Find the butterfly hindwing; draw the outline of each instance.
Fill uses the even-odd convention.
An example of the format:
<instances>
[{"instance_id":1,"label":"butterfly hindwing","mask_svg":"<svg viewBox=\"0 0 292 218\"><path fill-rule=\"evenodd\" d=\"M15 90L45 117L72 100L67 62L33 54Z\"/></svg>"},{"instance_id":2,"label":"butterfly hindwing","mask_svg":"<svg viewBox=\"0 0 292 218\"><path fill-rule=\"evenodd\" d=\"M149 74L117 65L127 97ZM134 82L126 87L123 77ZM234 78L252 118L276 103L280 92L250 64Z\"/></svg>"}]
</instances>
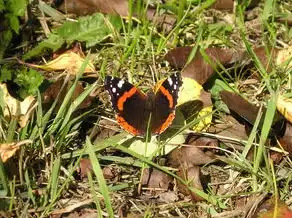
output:
<instances>
[{"instance_id":1,"label":"butterfly hindwing","mask_svg":"<svg viewBox=\"0 0 292 218\"><path fill-rule=\"evenodd\" d=\"M155 93L151 92L147 92L147 96L130 83L116 77L107 76L105 80L105 89L109 92L114 110L115 109L117 121L123 128L134 135L145 135L147 128L150 115L151 113L151 134L160 134L167 129L172 122L175 116L175 107L176 107L179 89L182 84L181 76L176 72L162 82L155 91Z\"/></svg>"}]
</instances>

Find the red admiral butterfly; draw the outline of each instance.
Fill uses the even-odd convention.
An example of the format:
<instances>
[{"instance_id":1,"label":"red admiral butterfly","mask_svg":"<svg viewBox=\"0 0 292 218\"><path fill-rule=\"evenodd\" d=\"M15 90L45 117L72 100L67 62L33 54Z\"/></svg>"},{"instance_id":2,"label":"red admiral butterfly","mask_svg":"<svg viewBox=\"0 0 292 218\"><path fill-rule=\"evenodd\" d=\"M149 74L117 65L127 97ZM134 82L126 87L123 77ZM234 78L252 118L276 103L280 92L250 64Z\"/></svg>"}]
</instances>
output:
<instances>
[{"instance_id":1,"label":"red admiral butterfly","mask_svg":"<svg viewBox=\"0 0 292 218\"><path fill-rule=\"evenodd\" d=\"M150 90L145 94L130 83L116 77L106 76L105 81L105 89L108 91L111 98L112 105L116 113L116 118L119 125L129 132L134 135L142 136L146 133L150 115L151 113L150 130L152 134L160 134L166 130L172 122L175 116L175 109L177 102L179 89L182 84L181 74L175 73L161 82L161 86L159 83L154 90Z\"/></svg>"}]
</instances>

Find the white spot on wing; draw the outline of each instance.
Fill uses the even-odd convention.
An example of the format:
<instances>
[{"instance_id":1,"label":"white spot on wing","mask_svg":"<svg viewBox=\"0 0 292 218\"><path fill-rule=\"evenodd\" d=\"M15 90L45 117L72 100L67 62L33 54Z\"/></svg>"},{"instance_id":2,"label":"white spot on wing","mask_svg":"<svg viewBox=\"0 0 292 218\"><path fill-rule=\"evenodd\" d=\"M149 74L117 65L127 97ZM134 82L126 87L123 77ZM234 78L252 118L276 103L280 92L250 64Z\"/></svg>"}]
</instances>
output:
<instances>
[{"instance_id":1,"label":"white spot on wing","mask_svg":"<svg viewBox=\"0 0 292 218\"><path fill-rule=\"evenodd\" d=\"M175 84L173 87L174 91L175 90L177 89L177 85Z\"/></svg>"},{"instance_id":2,"label":"white spot on wing","mask_svg":"<svg viewBox=\"0 0 292 218\"><path fill-rule=\"evenodd\" d=\"M116 87L112 88L112 92L115 93L116 93L116 88L114 88Z\"/></svg>"},{"instance_id":3,"label":"white spot on wing","mask_svg":"<svg viewBox=\"0 0 292 218\"><path fill-rule=\"evenodd\" d=\"M119 88L123 88L122 87L125 82L124 80L120 80L117 85Z\"/></svg>"},{"instance_id":4,"label":"white spot on wing","mask_svg":"<svg viewBox=\"0 0 292 218\"><path fill-rule=\"evenodd\" d=\"M171 87L173 84L173 82L171 78L168 78L168 82L170 85Z\"/></svg>"}]
</instances>

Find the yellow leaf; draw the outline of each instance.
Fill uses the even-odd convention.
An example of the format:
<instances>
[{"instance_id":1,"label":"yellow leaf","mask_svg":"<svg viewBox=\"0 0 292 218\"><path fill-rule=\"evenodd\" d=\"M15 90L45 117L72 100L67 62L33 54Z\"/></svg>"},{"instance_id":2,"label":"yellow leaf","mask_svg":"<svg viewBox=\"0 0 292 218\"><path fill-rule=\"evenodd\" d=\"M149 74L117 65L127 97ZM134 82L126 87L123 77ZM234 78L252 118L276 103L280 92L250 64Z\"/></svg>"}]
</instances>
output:
<instances>
[{"instance_id":1,"label":"yellow leaf","mask_svg":"<svg viewBox=\"0 0 292 218\"><path fill-rule=\"evenodd\" d=\"M292 99L289 99L282 96L279 96L277 100L277 108L280 113L290 122L292 123Z\"/></svg>"},{"instance_id":2,"label":"yellow leaf","mask_svg":"<svg viewBox=\"0 0 292 218\"><path fill-rule=\"evenodd\" d=\"M203 90L202 86L196 81L193 79L186 77L182 77L183 82L182 87L181 87L178 100L178 106L182 105L188 102L199 100L201 99L201 93ZM193 130L197 131L201 131L205 129L210 125L212 118L212 106L206 106L208 107L203 107L202 109L194 119L201 119L200 122L193 127Z\"/></svg>"},{"instance_id":3,"label":"yellow leaf","mask_svg":"<svg viewBox=\"0 0 292 218\"><path fill-rule=\"evenodd\" d=\"M285 49L279 50L277 56L276 60L276 64L279 65L284 64L285 67L287 63L287 66L291 68L292 66L292 46L291 46Z\"/></svg>"},{"instance_id":4,"label":"yellow leaf","mask_svg":"<svg viewBox=\"0 0 292 218\"><path fill-rule=\"evenodd\" d=\"M20 146L24 144L29 144L33 142L30 140L25 140L17 143L16 142L10 143L6 143L0 144L0 156L3 162L5 163L8 159L12 157L20 147Z\"/></svg>"},{"instance_id":5,"label":"yellow leaf","mask_svg":"<svg viewBox=\"0 0 292 218\"><path fill-rule=\"evenodd\" d=\"M43 65L28 64L29 66L34 67L48 71L69 70L67 71L71 74L75 76L85 60L85 59L78 54L72 51L69 51L59 56L55 59L51 61L44 65ZM92 62L90 61L89 61L84 71L84 73L86 73L95 72L95 68Z\"/></svg>"},{"instance_id":6,"label":"yellow leaf","mask_svg":"<svg viewBox=\"0 0 292 218\"><path fill-rule=\"evenodd\" d=\"M7 89L7 88L6 84L0 84L0 88L2 89L4 96L3 95L4 101L4 117L7 119L11 119L11 117L19 117L19 120L18 120L21 127L24 127L27 123L29 116L30 112L32 111L31 108L32 104L33 104L35 99L33 96L29 96L22 101L19 101L10 95Z\"/></svg>"}]
</instances>

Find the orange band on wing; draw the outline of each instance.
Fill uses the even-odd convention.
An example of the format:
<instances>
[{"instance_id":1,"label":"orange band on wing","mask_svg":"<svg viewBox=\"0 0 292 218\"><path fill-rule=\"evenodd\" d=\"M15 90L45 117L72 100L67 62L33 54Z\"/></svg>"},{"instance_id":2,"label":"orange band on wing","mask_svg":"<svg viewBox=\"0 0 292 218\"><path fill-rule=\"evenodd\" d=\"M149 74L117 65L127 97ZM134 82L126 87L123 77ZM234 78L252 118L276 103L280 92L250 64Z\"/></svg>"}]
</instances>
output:
<instances>
[{"instance_id":1,"label":"orange band on wing","mask_svg":"<svg viewBox=\"0 0 292 218\"><path fill-rule=\"evenodd\" d=\"M123 117L117 115L116 119L117 119L118 124L127 131L132 134L136 136L136 135L140 135L141 133L127 122Z\"/></svg>"},{"instance_id":2,"label":"orange band on wing","mask_svg":"<svg viewBox=\"0 0 292 218\"><path fill-rule=\"evenodd\" d=\"M174 104L173 100L173 96L169 93L169 91L162 86L159 87L161 88L159 88L161 92L165 95L169 102L169 107L172 108L173 108Z\"/></svg>"},{"instance_id":3,"label":"orange band on wing","mask_svg":"<svg viewBox=\"0 0 292 218\"><path fill-rule=\"evenodd\" d=\"M155 130L156 135L157 134L160 134L166 130L172 123L173 119L174 121L175 116L175 112L171 112L173 113L170 113L166 120L161 126L159 129Z\"/></svg>"},{"instance_id":4,"label":"orange band on wing","mask_svg":"<svg viewBox=\"0 0 292 218\"><path fill-rule=\"evenodd\" d=\"M123 108L125 101L136 93L137 89L138 88L134 87L132 88L128 91L124 93L123 94L118 100L117 106L118 108L118 110L123 111Z\"/></svg>"}]
</instances>

